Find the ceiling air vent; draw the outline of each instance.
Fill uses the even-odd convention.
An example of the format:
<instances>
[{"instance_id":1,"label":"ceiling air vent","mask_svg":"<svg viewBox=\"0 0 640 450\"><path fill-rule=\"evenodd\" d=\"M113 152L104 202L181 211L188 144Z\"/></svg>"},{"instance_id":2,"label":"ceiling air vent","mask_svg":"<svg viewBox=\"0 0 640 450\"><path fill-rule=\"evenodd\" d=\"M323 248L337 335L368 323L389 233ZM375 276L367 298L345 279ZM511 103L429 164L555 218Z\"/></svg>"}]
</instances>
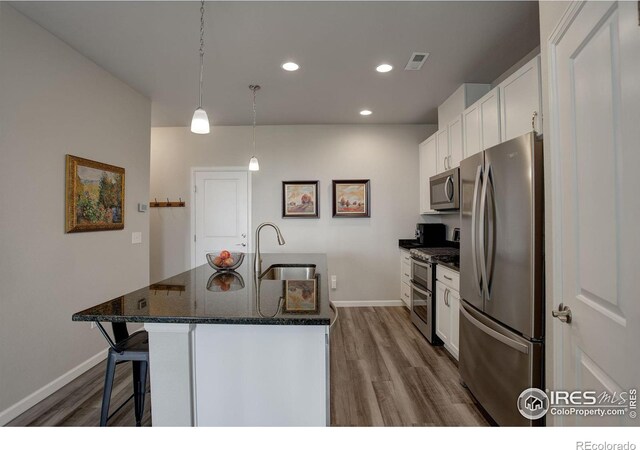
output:
<instances>
[{"instance_id":1,"label":"ceiling air vent","mask_svg":"<svg viewBox=\"0 0 640 450\"><path fill-rule=\"evenodd\" d=\"M420 70L427 59L429 55L429 53L414 52L411 57L404 70Z\"/></svg>"}]
</instances>

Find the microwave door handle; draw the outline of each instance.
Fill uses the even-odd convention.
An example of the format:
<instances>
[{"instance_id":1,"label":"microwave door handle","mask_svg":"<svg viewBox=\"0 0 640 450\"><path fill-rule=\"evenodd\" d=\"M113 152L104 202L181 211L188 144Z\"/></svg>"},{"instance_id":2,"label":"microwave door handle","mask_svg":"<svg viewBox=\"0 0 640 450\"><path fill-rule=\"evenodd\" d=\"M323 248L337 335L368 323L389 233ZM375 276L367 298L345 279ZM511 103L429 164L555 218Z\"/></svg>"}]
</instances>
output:
<instances>
[{"instance_id":1,"label":"microwave door handle","mask_svg":"<svg viewBox=\"0 0 640 450\"><path fill-rule=\"evenodd\" d=\"M449 190L449 178L451 177L447 177L444 184L444 190L445 198L449 201L450 201Z\"/></svg>"},{"instance_id":2,"label":"microwave door handle","mask_svg":"<svg viewBox=\"0 0 640 450\"><path fill-rule=\"evenodd\" d=\"M482 187L480 207L479 228L480 228L479 235L479 245L481 268L481 272L482 280L484 280L483 286L483 290L485 294L485 299L488 300L489 295L487 285L487 278L486 257L487 259L485 244L485 224L487 201L486 203L487 193L487 188L489 181L489 176L491 169L490 163L487 168Z\"/></svg>"},{"instance_id":3,"label":"microwave door handle","mask_svg":"<svg viewBox=\"0 0 640 450\"><path fill-rule=\"evenodd\" d=\"M474 280L479 296L482 297L482 278L479 276L477 252L477 241L476 237L478 232L477 227L478 222L477 219L478 210L477 212L478 197L482 174L482 166L478 165L475 178L473 197L473 201L471 217L471 250L472 252Z\"/></svg>"}]
</instances>

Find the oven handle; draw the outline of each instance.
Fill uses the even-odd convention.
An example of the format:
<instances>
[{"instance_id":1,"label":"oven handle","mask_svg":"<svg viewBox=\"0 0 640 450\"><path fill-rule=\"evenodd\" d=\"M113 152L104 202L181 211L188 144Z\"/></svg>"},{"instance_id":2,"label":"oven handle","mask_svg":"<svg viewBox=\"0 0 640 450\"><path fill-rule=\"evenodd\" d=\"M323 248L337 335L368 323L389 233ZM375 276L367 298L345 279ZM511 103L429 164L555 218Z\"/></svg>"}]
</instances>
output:
<instances>
[{"instance_id":1,"label":"oven handle","mask_svg":"<svg viewBox=\"0 0 640 450\"><path fill-rule=\"evenodd\" d=\"M415 282L411 281L411 285L413 289L414 289L419 293L426 296L431 297L432 294L430 292L422 290L423 289L419 288Z\"/></svg>"},{"instance_id":2,"label":"oven handle","mask_svg":"<svg viewBox=\"0 0 640 450\"><path fill-rule=\"evenodd\" d=\"M430 263L426 263L416 260L418 259L410 258L412 259L412 263L422 267L425 268L430 268L431 264Z\"/></svg>"}]
</instances>

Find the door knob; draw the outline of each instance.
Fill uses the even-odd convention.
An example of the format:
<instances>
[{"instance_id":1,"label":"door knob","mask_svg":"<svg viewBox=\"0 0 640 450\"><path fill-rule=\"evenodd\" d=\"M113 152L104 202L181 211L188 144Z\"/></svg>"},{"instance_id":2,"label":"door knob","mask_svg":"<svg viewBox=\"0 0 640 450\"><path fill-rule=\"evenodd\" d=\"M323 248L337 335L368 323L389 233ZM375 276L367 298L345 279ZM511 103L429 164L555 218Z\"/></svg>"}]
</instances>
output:
<instances>
[{"instance_id":1,"label":"door knob","mask_svg":"<svg viewBox=\"0 0 640 450\"><path fill-rule=\"evenodd\" d=\"M564 323L571 323L572 321L572 314L570 308L562 303L560 303L557 310L553 310L552 312L552 316L556 318L557 318Z\"/></svg>"},{"instance_id":2,"label":"door knob","mask_svg":"<svg viewBox=\"0 0 640 450\"><path fill-rule=\"evenodd\" d=\"M246 244L244 243L237 243L236 246L239 246L246 247Z\"/></svg>"}]
</instances>

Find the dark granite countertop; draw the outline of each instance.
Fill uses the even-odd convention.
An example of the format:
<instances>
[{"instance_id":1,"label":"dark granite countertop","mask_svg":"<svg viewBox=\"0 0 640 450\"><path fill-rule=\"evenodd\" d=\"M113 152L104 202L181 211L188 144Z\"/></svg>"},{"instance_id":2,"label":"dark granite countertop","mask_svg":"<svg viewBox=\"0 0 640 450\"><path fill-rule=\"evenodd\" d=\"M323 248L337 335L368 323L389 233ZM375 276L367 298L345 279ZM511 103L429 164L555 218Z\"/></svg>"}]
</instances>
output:
<instances>
[{"instance_id":1,"label":"dark granite countertop","mask_svg":"<svg viewBox=\"0 0 640 450\"><path fill-rule=\"evenodd\" d=\"M313 288L314 281L257 280L253 272L253 254L247 254L243 263L235 272L217 272L206 264L149 286L73 314L72 321L136 322L149 323L255 324L276 325L329 325L332 313L329 304L326 255L322 254L263 254L263 271L273 264L316 264L315 292Z\"/></svg>"},{"instance_id":2,"label":"dark granite countertop","mask_svg":"<svg viewBox=\"0 0 640 450\"><path fill-rule=\"evenodd\" d=\"M454 258L450 256L443 256L445 257L438 256L434 256L433 258L437 264L441 265L455 271L459 273L460 271L459 260L459 256Z\"/></svg>"},{"instance_id":3,"label":"dark granite countertop","mask_svg":"<svg viewBox=\"0 0 640 450\"><path fill-rule=\"evenodd\" d=\"M399 239L399 247L408 250L415 248L418 248L424 246L420 244L419 244L417 240L415 239Z\"/></svg>"}]
</instances>

